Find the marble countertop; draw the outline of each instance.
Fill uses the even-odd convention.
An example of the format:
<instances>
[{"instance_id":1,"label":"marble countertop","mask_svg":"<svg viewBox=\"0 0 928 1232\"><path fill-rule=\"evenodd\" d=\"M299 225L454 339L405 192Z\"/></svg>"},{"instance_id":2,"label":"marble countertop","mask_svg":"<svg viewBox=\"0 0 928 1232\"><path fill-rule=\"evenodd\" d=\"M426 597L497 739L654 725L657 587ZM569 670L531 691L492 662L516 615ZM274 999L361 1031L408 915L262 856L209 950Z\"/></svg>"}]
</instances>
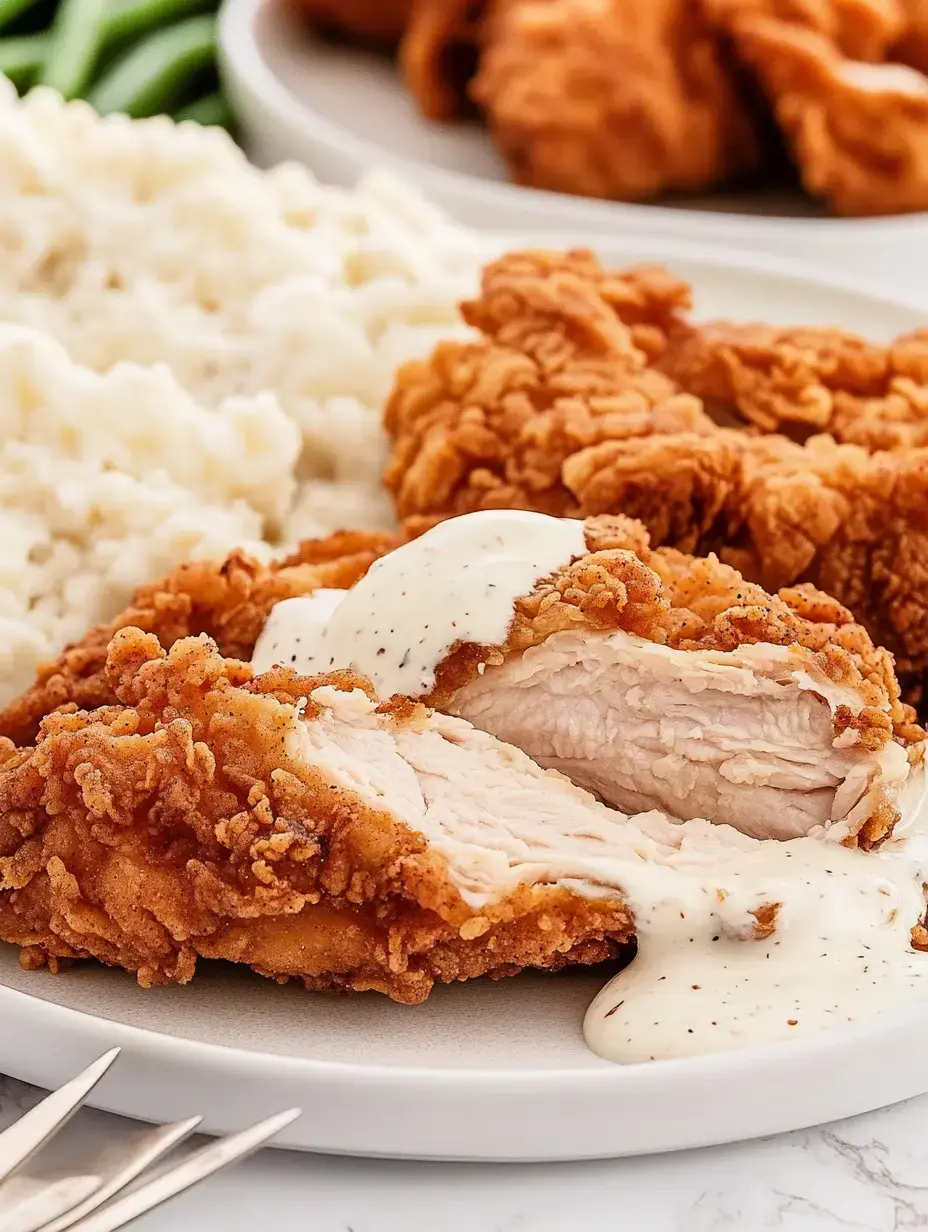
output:
<instances>
[{"instance_id":1,"label":"marble countertop","mask_svg":"<svg viewBox=\"0 0 928 1232\"><path fill-rule=\"evenodd\" d=\"M139 1232L266 1232L405 1232L417 1225L449 1232L583 1232L596 1228L636 1232L897 1232L928 1227L928 1096L883 1111L823 1128L750 1143L648 1158L568 1165L438 1165L343 1159L268 1151L136 1223ZM57 1141L50 1168L76 1163L135 1127L121 1118L88 1110L78 1115ZM4 1126L39 1098L38 1091L10 1079L0 1079L0 1126Z\"/></svg>"}]
</instances>

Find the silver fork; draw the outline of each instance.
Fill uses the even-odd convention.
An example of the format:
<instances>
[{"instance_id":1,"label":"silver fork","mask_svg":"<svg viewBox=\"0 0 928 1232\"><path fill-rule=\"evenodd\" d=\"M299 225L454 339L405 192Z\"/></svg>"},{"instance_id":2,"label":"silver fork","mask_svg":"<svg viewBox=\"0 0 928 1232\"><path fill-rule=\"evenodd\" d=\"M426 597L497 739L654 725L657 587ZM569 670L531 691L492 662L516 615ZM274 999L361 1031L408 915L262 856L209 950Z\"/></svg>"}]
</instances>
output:
<instances>
[{"instance_id":1,"label":"silver fork","mask_svg":"<svg viewBox=\"0 0 928 1232\"><path fill-rule=\"evenodd\" d=\"M20 1169L39 1152L72 1117L121 1052L114 1048L61 1088L49 1096L0 1135L0 1232L115 1232L151 1210L261 1147L301 1115L301 1109L293 1108L227 1138L213 1141L147 1180L142 1175L195 1130L203 1119L198 1116L142 1133L90 1173L59 1177L47 1183L20 1175Z\"/></svg>"}]
</instances>

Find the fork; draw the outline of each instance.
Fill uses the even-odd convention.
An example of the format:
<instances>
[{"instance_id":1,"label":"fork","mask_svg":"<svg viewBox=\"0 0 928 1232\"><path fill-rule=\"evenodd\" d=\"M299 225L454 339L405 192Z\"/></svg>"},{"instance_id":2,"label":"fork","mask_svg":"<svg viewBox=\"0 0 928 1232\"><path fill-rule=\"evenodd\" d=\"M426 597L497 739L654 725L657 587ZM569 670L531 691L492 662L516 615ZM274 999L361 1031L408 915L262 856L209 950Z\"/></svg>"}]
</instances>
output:
<instances>
[{"instance_id":1,"label":"fork","mask_svg":"<svg viewBox=\"0 0 928 1232\"><path fill-rule=\"evenodd\" d=\"M295 1107L227 1138L213 1141L147 1180L142 1175L196 1129L203 1119L199 1116L144 1132L90 1174L66 1175L47 1183L15 1174L44 1147L71 1118L119 1055L120 1048L114 1048L0 1134L0 1232L114 1232L222 1169L254 1152L299 1117L302 1111Z\"/></svg>"}]
</instances>

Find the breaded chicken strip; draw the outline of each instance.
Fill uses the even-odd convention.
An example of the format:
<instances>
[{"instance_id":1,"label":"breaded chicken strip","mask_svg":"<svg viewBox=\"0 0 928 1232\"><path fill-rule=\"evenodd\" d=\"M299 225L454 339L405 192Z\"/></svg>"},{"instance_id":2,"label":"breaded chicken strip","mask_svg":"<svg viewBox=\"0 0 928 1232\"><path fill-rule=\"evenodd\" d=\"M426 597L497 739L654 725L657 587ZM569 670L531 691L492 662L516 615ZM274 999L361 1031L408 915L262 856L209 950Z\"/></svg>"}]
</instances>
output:
<instances>
[{"instance_id":1,"label":"breaded chicken strip","mask_svg":"<svg viewBox=\"0 0 928 1232\"><path fill-rule=\"evenodd\" d=\"M848 58L827 38L811 30L774 19L749 17L735 23L732 32L739 54L758 77L795 160L805 189L841 214L867 216L923 211L928 207L928 79L914 69L898 64L870 64Z\"/></svg>"},{"instance_id":2,"label":"breaded chicken strip","mask_svg":"<svg viewBox=\"0 0 928 1232\"><path fill-rule=\"evenodd\" d=\"M889 346L880 346L839 330L716 323L699 327L683 327L674 333L658 367L688 392L702 398L710 415L724 422L742 421L766 433L781 432L800 440L813 433L826 431L838 440L874 450L928 446L928 337L910 334Z\"/></svg>"},{"instance_id":3,"label":"breaded chicken strip","mask_svg":"<svg viewBox=\"0 0 928 1232\"><path fill-rule=\"evenodd\" d=\"M290 0L321 27L341 34L358 38L393 44L399 41L406 27L416 0Z\"/></svg>"},{"instance_id":4,"label":"breaded chicken strip","mask_svg":"<svg viewBox=\"0 0 928 1232\"><path fill-rule=\"evenodd\" d=\"M750 108L718 40L689 0L499 0L488 15L479 69L471 90L517 183L544 189L620 200L642 200L667 192L696 190L753 172L762 157Z\"/></svg>"},{"instance_id":5,"label":"breaded chicken strip","mask_svg":"<svg viewBox=\"0 0 928 1232\"><path fill-rule=\"evenodd\" d=\"M894 653L899 671L909 682L928 668L928 448L872 454L821 435L800 446L781 437L750 437L738 432L719 430L715 436L656 436L644 441L608 442L577 453L565 462L561 478L585 515L621 511L645 520L656 542L682 544L694 552L716 550L749 578L772 590L808 581L851 610L877 643Z\"/></svg>"},{"instance_id":6,"label":"breaded chicken strip","mask_svg":"<svg viewBox=\"0 0 928 1232\"><path fill-rule=\"evenodd\" d=\"M22 746L35 739L40 719L62 706L90 709L116 701L104 668L109 644L117 630L132 626L154 634L166 649L185 636L208 634L228 658L248 658L270 609L280 600L324 587L350 587L378 557L395 546L397 540L388 534L351 532L304 542L295 554L268 567L238 551L222 562L193 562L181 566L170 575L138 590L129 607L112 621L90 630L80 643L67 647L57 659L41 667L34 685L0 712L0 735Z\"/></svg>"}]
</instances>

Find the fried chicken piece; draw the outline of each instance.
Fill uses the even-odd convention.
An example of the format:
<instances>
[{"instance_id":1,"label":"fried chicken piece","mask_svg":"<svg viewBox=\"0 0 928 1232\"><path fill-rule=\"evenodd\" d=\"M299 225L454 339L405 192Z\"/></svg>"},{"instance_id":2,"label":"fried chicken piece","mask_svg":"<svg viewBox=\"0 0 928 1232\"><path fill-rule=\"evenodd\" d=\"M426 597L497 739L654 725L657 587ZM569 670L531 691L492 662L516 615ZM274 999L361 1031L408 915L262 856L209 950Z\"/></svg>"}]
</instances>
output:
<instances>
[{"instance_id":1,"label":"fried chicken piece","mask_svg":"<svg viewBox=\"0 0 928 1232\"><path fill-rule=\"evenodd\" d=\"M67 647L57 659L41 667L34 685L0 712L0 735L22 746L34 740L40 719L65 705L87 710L115 702L105 667L108 646L118 630L132 626L154 634L167 650L181 638L204 633L216 641L222 653L230 658L248 658L271 607L283 599L326 587L348 587L364 574L373 561L396 545L397 539L389 534L349 532L304 542L295 554L268 567L237 551L222 562L195 562L183 565L166 577L139 589L128 608L110 622L90 630L80 643Z\"/></svg>"},{"instance_id":2,"label":"fried chicken piece","mask_svg":"<svg viewBox=\"0 0 928 1232\"><path fill-rule=\"evenodd\" d=\"M557 519L508 510L451 520L388 555L345 596L336 594L321 614L316 597L283 603L273 610L252 659L259 672L285 661L307 674L348 654L383 697L404 686L426 688L425 701L463 717L625 811L659 810L684 821L702 816L760 839L789 839L825 829L835 838L870 848L886 840L901 815L904 799L923 784L923 734L901 702L892 662L839 603L809 587L772 596L714 557L698 559L670 549L651 550L644 526L623 517L589 520L575 540L587 550L570 559L514 602L504 642L478 645L461 632L461 617L499 570L484 545L496 542L508 562L528 535L553 544L565 528ZM449 622L439 630L414 580L435 586L432 561L449 558L467 579L465 590L445 595ZM365 614L383 610L404 632L396 654L376 636L368 645L354 633ZM408 664L409 677L396 674L401 648L424 644L428 629L438 634L438 661Z\"/></svg>"},{"instance_id":3,"label":"fried chicken piece","mask_svg":"<svg viewBox=\"0 0 928 1232\"><path fill-rule=\"evenodd\" d=\"M471 90L517 183L538 188L619 200L644 200L666 192L697 190L753 172L762 160L753 117L736 73L692 0L499 0L487 17L479 68Z\"/></svg>"},{"instance_id":4,"label":"fried chicken piece","mask_svg":"<svg viewBox=\"0 0 928 1232\"><path fill-rule=\"evenodd\" d=\"M393 44L399 41L409 21L416 0L290 0L321 28L360 39Z\"/></svg>"},{"instance_id":5,"label":"fried chicken piece","mask_svg":"<svg viewBox=\"0 0 928 1232\"><path fill-rule=\"evenodd\" d=\"M561 515L577 511L577 502L560 481L561 465L574 452L601 441L675 432L711 432L715 428L695 398L680 394L673 381L646 366L648 354L659 355L689 302L689 289L662 271L643 268L620 274L607 274L589 252L556 254L532 252L513 254L486 268L480 298L461 306L464 319L485 335L474 343L441 343L430 360L413 362L401 369L384 418L396 445L385 479L402 517L444 515L482 508L518 507Z\"/></svg>"},{"instance_id":6,"label":"fried chicken piece","mask_svg":"<svg viewBox=\"0 0 928 1232\"><path fill-rule=\"evenodd\" d=\"M612 957L633 935L633 919L617 885L630 863L699 864L708 854L745 849L744 836L702 823L683 827L653 813L630 819L468 724L406 701L377 707L364 679L345 672L312 680L279 670L254 680L248 666L222 658L207 638L181 640L166 655L154 636L129 627L115 634L106 669L118 705L46 718L34 749L4 748L0 770L0 939L22 946L24 966L90 957L134 971L143 986L191 980L198 955L243 963L274 979L301 978L310 989L376 990L406 1004L423 1001L434 983L512 974L526 965L551 969Z\"/></svg>"},{"instance_id":7,"label":"fried chicken piece","mask_svg":"<svg viewBox=\"0 0 928 1232\"><path fill-rule=\"evenodd\" d=\"M676 331L659 362L659 367L685 390L703 400L711 416L722 421L743 421L766 433L781 432L800 440L816 432L828 432L838 440L876 450L928 446L928 338L912 334L889 346L879 346L835 329L787 328L719 322L700 327L685 326Z\"/></svg>"},{"instance_id":8,"label":"fried chicken piece","mask_svg":"<svg viewBox=\"0 0 928 1232\"><path fill-rule=\"evenodd\" d=\"M414 0L413 10L400 49L400 60L407 85L426 118L438 121L453 120L466 112L468 103L467 88L476 70L486 0Z\"/></svg>"},{"instance_id":9,"label":"fried chicken piece","mask_svg":"<svg viewBox=\"0 0 928 1232\"><path fill-rule=\"evenodd\" d=\"M846 58L830 39L811 30L767 18L746 18L734 24L733 35L740 55L757 75L796 161L804 188L842 215L859 216L916 212L928 209L928 77L901 64L870 64Z\"/></svg>"}]
</instances>

